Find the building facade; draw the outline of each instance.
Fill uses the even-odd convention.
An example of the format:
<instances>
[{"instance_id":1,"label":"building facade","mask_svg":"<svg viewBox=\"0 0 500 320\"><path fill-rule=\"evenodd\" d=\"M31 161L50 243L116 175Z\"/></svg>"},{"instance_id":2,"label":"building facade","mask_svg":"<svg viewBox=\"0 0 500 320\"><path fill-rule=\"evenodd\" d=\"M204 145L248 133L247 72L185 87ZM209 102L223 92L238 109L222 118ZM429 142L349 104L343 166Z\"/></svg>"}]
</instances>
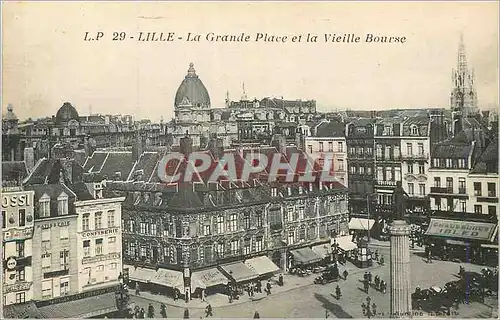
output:
<instances>
[{"instance_id":1,"label":"building facade","mask_svg":"<svg viewBox=\"0 0 500 320\"><path fill-rule=\"evenodd\" d=\"M373 199L369 196L374 194L375 165L374 158L375 139L374 141L375 119L371 118L361 118L359 119L347 120L346 131L347 160L350 208L351 215L362 215L366 216L372 208Z\"/></svg>"},{"instance_id":2,"label":"building facade","mask_svg":"<svg viewBox=\"0 0 500 320\"><path fill-rule=\"evenodd\" d=\"M430 120L429 115L425 114L420 116L406 119L402 124L401 143L400 147L402 164L402 185L409 197L406 209L410 210L410 214L415 214L422 215L428 211L428 201L427 194L429 193L430 183L428 176L428 172L430 164Z\"/></svg>"},{"instance_id":3,"label":"building facade","mask_svg":"<svg viewBox=\"0 0 500 320\"><path fill-rule=\"evenodd\" d=\"M333 120L329 122L327 121L320 124L316 127L314 136L309 136L305 137L305 151L315 159L323 160L320 166L324 166L324 160L326 155L331 156L329 158L332 162L330 171L343 185L348 186L347 161L347 150L345 134L345 125L340 121Z\"/></svg>"},{"instance_id":4,"label":"building facade","mask_svg":"<svg viewBox=\"0 0 500 320\"><path fill-rule=\"evenodd\" d=\"M98 289L104 287L118 284L119 276L122 269L122 241L121 218L121 205L124 198L103 198L102 195L93 200L76 201L75 205L78 221L76 232L78 251L77 255L78 267L78 288L79 292ZM102 192L102 183L93 183L93 187L96 193Z\"/></svg>"},{"instance_id":5,"label":"building facade","mask_svg":"<svg viewBox=\"0 0 500 320\"><path fill-rule=\"evenodd\" d=\"M33 240L33 262L34 300L48 300L62 296L78 293L77 244L75 236L77 224L77 217L74 205L77 196L65 185L61 183L29 186L25 187L35 192L35 222Z\"/></svg>"},{"instance_id":6,"label":"building facade","mask_svg":"<svg viewBox=\"0 0 500 320\"><path fill-rule=\"evenodd\" d=\"M34 218L34 191L25 191L20 187L4 187L2 190L2 250L3 266L2 283L3 305L8 305L22 303L33 299L35 289L33 285L33 268L37 268L33 260L33 240Z\"/></svg>"}]
</instances>

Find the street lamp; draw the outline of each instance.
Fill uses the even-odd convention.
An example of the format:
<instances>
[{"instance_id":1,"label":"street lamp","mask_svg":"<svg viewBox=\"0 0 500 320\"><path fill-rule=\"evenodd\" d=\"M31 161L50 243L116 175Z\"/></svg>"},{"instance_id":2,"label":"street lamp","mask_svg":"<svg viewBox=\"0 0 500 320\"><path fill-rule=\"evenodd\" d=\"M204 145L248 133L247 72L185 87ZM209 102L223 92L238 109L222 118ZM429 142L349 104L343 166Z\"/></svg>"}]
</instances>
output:
<instances>
[{"instance_id":1,"label":"street lamp","mask_svg":"<svg viewBox=\"0 0 500 320\"><path fill-rule=\"evenodd\" d=\"M366 299L366 303L367 304L363 303L361 305L363 311L363 315L367 317L367 318L371 318L375 316L377 314L376 311L376 307L377 307L375 303L370 304L372 298L368 297Z\"/></svg>"}]
</instances>

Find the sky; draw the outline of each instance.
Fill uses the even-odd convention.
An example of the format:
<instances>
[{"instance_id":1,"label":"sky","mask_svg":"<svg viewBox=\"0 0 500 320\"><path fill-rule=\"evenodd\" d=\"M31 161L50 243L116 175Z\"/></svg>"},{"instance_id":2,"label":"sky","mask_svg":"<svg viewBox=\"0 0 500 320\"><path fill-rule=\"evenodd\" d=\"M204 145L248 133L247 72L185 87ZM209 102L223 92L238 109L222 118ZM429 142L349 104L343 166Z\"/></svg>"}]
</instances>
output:
<instances>
[{"instance_id":1,"label":"sky","mask_svg":"<svg viewBox=\"0 0 500 320\"><path fill-rule=\"evenodd\" d=\"M469 66L475 69L479 107L498 106L498 1L488 2L393 2L389 3L359 2L279 2L273 3L251 2L188 3L174 2L153 3L141 2L102 3L92 2L4 2L2 6L2 109L11 103L19 119L53 116L65 101L71 102L82 116L90 113L113 114L128 114L157 121L162 117L166 120L172 118L175 93L186 73L190 62L194 63L196 71L208 90L213 107L223 107L227 91L231 100L240 100L244 82L248 98L281 97L288 99L315 99L319 111L449 107L452 69L456 66L460 33L463 32ZM251 36L252 41L244 43L216 43L205 41L205 35L210 32L223 35L244 33ZM137 42L139 32L173 32L184 39L168 42ZM353 34L361 38L361 43L324 43L326 33ZM407 38L405 43L364 43L367 33ZM256 33L290 37L286 43L254 42ZM105 35L98 41L84 41L85 32L91 37L100 31ZM188 32L202 35L200 42L186 42ZM113 32L126 32L125 41L113 41ZM307 33L318 35L318 43L305 42ZM301 42L290 42L293 35L302 35Z\"/></svg>"}]
</instances>

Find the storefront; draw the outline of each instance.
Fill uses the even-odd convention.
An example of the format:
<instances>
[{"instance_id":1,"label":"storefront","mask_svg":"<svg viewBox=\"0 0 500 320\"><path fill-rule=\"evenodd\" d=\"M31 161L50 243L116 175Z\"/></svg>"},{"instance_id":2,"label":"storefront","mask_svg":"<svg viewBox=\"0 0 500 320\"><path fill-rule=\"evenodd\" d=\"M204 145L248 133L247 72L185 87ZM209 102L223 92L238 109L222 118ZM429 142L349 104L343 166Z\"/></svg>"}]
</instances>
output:
<instances>
[{"instance_id":1,"label":"storefront","mask_svg":"<svg viewBox=\"0 0 500 320\"><path fill-rule=\"evenodd\" d=\"M484 256L490 248L484 245L491 245L497 233L498 228L497 224L493 223L457 220L435 219L431 219L429 226L425 234L426 238L427 250L434 257L445 260L467 262L472 262L481 264L485 264L489 258Z\"/></svg>"},{"instance_id":2,"label":"storefront","mask_svg":"<svg viewBox=\"0 0 500 320\"><path fill-rule=\"evenodd\" d=\"M327 263L331 262L332 254L333 254L331 245L329 244L324 244L320 245L317 245L312 247L313 252L322 258L323 262Z\"/></svg>"},{"instance_id":3,"label":"storefront","mask_svg":"<svg viewBox=\"0 0 500 320\"><path fill-rule=\"evenodd\" d=\"M254 271L254 272L258 274L260 279L270 277L281 270L266 256L260 256L249 259L245 260L244 264L250 269Z\"/></svg>"},{"instance_id":4,"label":"storefront","mask_svg":"<svg viewBox=\"0 0 500 320\"><path fill-rule=\"evenodd\" d=\"M227 276L233 283L240 284L247 283L258 278L259 274L248 267L242 262L234 262L234 263L223 265L220 267L223 274Z\"/></svg>"},{"instance_id":5,"label":"storefront","mask_svg":"<svg viewBox=\"0 0 500 320\"><path fill-rule=\"evenodd\" d=\"M353 252L357 247L357 245L353 242L352 241L352 236L340 236L342 237L338 237L331 240L331 244L335 251L335 248L339 249L338 250L338 254L342 256L346 259L349 260L353 259Z\"/></svg>"},{"instance_id":6,"label":"storefront","mask_svg":"<svg viewBox=\"0 0 500 320\"><path fill-rule=\"evenodd\" d=\"M353 240L358 241L359 238L363 237L368 236L372 229L375 223L375 220L371 219L359 218L351 218L350 222L349 223L349 229L351 233L353 236Z\"/></svg>"},{"instance_id":7,"label":"storefront","mask_svg":"<svg viewBox=\"0 0 500 320\"><path fill-rule=\"evenodd\" d=\"M150 280L151 287L151 291L160 293L164 295L173 296L174 290L178 290L179 294L184 293L184 280L182 272L163 268L159 268Z\"/></svg>"},{"instance_id":8,"label":"storefront","mask_svg":"<svg viewBox=\"0 0 500 320\"><path fill-rule=\"evenodd\" d=\"M140 267L136 267L128 265L124 265L124 269L128 269L129 278L131 287L135 289L138 284L141 291L142 290L146 290L150 288L150 282L152 278L156 275L156 270Z\"/></svg>"},{"instance_id":9,"label":"storefront","mask_svg":"<svg viewBox=\"0 0 500 320\"><path fill-rule=\"evenodd\" d=\"M191 290L195 295L199 297L201 290L205 290L207 295L212 293L219 292L224 292L224 288L229 282L228 278L221 273L217 268L211 268L209 269L196 271L192 273L191 278Z\"/></svg>"},{"instance_id":10,"label":"storefront","mask_svg":"<svg viewBox=\"0 0 500 320\"><path fill-rule=\"evenodd\" d=\"M322 258L317 254L310 248L309 247L305 247L299 249L291 250L291 254L293 259L292 263L294 267L306 267L321 262Z\"/></svg>"}]
</instances>

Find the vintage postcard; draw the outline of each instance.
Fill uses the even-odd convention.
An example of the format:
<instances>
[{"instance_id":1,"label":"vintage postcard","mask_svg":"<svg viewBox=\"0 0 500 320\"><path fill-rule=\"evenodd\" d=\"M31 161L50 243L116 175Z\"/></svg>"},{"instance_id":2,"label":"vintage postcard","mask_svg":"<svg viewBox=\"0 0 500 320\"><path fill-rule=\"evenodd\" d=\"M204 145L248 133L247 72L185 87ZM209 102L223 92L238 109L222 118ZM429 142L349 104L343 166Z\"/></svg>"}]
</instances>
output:
<instances>
[{"instance_id":1,"label":"vintage postcard","mask_svg":"<svg viewBox=\"0 0 500 320\"><path fill-rule=\"evenodd\" d=\"M498 318L498 223L499 211L498 138L498 46L499 2L252 2L248 1L192 2L49 2L3 1L2 6L2 193L2 252L1 311L4 318L432 318Z\"/></svg>"}]
</instances>

